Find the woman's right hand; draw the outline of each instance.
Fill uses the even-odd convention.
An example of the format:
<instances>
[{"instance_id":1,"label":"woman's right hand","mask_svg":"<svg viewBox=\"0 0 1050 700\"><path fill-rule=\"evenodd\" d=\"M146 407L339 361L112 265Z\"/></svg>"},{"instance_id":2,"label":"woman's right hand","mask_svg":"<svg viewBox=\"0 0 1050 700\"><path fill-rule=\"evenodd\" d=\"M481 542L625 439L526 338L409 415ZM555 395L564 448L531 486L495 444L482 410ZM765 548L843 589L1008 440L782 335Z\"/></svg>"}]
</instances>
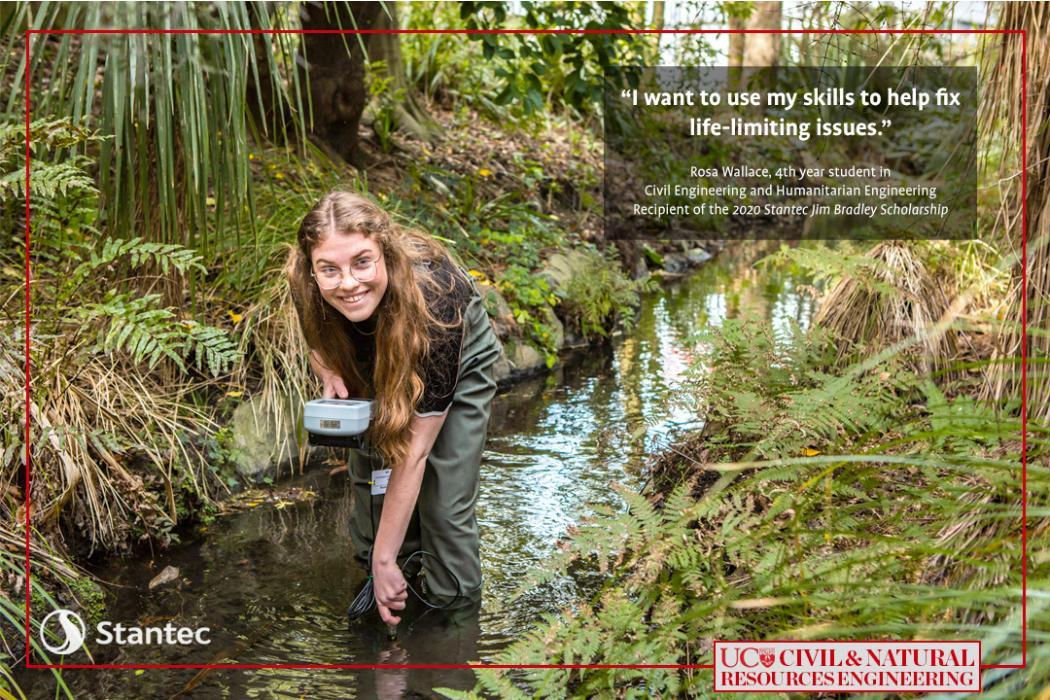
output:
<instances>
[{"instance_id":1,"label":"woman's right hand","mask_svg":"<svg viewBox=\"0 0 1050 700\"><path fill-rule=\"evenodd\" d=\"M344 399L349 398L349 393L345 385L343 378L337 373L326 366L320 359L316 352L312 350L309 353L309 360L312 368L321 380L323 385L323 398L337 398Z\"/></svg>"}]
</instances>

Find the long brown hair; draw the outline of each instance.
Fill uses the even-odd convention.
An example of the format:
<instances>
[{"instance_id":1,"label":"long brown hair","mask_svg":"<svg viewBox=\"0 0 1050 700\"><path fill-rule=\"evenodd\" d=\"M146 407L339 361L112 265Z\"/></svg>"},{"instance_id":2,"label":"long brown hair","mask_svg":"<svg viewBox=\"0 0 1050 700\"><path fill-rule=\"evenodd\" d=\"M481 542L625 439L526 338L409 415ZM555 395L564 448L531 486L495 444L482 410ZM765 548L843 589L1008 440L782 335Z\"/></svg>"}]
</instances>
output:
<instances>
[{"instance_id":1,"label":"long brown hair","mask_svg":"<svg viewBox=\"0 0 1050 700\"><path fill-rule=\"evenodd\" d=\"M311 274L313 249L327 236L359 233L378 242L388 278L387 288L376 310L375 357L372 386L375 402L369 437L391 467L400 463L408 454L411 418L424 389L419 364L430 349L428 328L455 326L462 322L461 318L450 324L437 319L428 308L424 288L435 295L452 291L436 279L429 263L445 261L457 269L449 250L425 233L397 225L384 210L362 195L334 190L321 199L303 220L298 233L298 245L291 254L287 272L293 298L307 344L320 355L321 360L344 379L351 396L367 397L370 384L365 377L366 369L351 341L349 321L323 298Z\"/></svg>"}]
</instances>

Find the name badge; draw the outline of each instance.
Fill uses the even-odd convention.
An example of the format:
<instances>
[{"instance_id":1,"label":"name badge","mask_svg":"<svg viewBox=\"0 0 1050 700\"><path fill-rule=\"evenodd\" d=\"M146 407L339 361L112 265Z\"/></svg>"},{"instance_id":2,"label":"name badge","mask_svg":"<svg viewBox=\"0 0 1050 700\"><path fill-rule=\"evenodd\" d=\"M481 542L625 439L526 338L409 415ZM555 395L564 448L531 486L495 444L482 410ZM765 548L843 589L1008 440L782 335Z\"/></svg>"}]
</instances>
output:
<instances>
[{"instance_id":1,"label":"name badge","mask_svg":"<svg viewBox=\"0 0 1050 700\"><path fill-rule=\"evenodd\" d=\"M375 470L371 471L371 495L381 495L386 493L388 483L391 472L390 468Z\"/></svg>"}]
</instances>

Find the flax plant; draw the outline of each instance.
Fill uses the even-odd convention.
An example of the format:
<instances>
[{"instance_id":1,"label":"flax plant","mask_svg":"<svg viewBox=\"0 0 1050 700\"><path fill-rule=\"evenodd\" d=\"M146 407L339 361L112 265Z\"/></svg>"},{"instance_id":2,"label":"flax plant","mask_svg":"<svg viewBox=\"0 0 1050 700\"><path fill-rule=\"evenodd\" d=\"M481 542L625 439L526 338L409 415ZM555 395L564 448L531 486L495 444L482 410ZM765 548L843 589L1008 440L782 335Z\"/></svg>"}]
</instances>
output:
<instances>
[{"instance_id":1,"label":"flax plant","mask_svg":"<svg viewBox=\"0 0 1050 700\"><path fill-rule=\"evenodd\" d=\"M248 150L252 129L306 142L306 100L300 75L290 64L295 54L296 35L273 34L258 40L247 34L48 34L53 30L125 27L148 30L236 30L282 28L292 15L271 13L266 5L247 3L43 3L17 3L6 24L5 61L17 55L17 65L10 65L14 88L6 98L5 113L16 114L22 110L24 77L28 70L32 113L68 115L77 126L95 130L107 137L97 151L106 232L116 236L141 235L152 241L175 242L199 250L207 260L216 235L241 235L244 222L253 234L253 206ZM256 114L274 114L272 124L250 118L253 108ZM262 94L272 95L275 110L263 105ZM27 28L41 33L30 35L27 46L21 32Z\"/></svg>"},{"instance_id":2,"label":"flax plant","mask_svg":"<svg viewBox=\"0 0 1050 700\"><path fill-rule=\"evenodd\" d=\"M996 356L1005 360L987 366L986 394L999 398L1020 395L1022 320L1026 312L1030 336L1026 354L1029 359L1028 378L1029 417L1044 422L1050 421L1050 387L1045 362L1050 353L1050 339L1030 331L1050 328L1050 132L1045 121L1050 105L1050 6L1035 1L1003 4L999 28L1026 34L1003 34L986 54L987 81L979 115L981 132L1006 144L997 164L999 203L989 238L1001 241L1020 258L1023 237L1027 240L1027 269L1023 271L1019 262L1011 272L1011 287L1003 302L1006 321L997 331ZM1022 86L1027 86L1026 102L1027 130L1022 116ZM1021 163L1027 166L1027 192L1022 188ZM1022 207L1027 206L1027 229L1022 233ZM1027 299L1022 292L1022 274L1027 277ZM1028 149L1023 154L1020 148L1023 143Z\"/></svg>"},{"instance_id":3,"label":"flax plant","mask_svg":"<svg viewBox=\"0 0 1050 700\"><path fill-rule=\"evenodd\" d=\"M0 697L25 699L27 695L29 674L41 674L41 671L27 671L21 667L24 663L26 640L25 635L26 615L24 595L25 587L25 572L24 537L11 531L6 524L0 524L0 600ZM85 579L83 573L64 561L63 557L51 550L47 542L34 531L32 535L30 565L30 592L33 602L34 612L29 621L30 631L29 643L34 663L60 663L61 660L50 655L40 642L40 622L50 611L69 607L51 593L59 588L67 599L72 593L61 584ZM52 669L56 697L74 698L74 694L66 683L60 669Z\"/></svg>"}]
</instances>

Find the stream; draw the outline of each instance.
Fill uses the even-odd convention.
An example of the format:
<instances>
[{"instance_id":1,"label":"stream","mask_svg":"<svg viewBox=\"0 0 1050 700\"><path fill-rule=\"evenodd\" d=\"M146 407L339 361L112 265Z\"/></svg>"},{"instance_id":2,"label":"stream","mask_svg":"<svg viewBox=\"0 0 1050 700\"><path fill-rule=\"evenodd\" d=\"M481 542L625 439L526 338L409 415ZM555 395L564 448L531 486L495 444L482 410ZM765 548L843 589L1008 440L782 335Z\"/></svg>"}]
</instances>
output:
<instances>
[{"instance_id":1,"label":"stream","mask_svg":"<svg viewBox=\"0 0 1050 700\"><path fill-rule=\"evenodd\" d=\"M802 278L786 272L755 271L750 265L761 246L737 243L691 275L645 296L635 328L602 347L574 354L549 375L520 383L496 396L482 468L478 511L485 585L480 611L452 616L410 606L393 641L375 612L347 626L346 608L363 575L353 564L347 524L351 513L349 478L324 466L279 484L313 490L315 499L262 505L216 520L198 538L155 553L155 558L111 559L93 567L93 572L110 584L104 619L120 623L209 627L211 644L179 646L92 646L95 663L174 664L460 664L492 660L498 651L523 635L542 614L558 611L599 580L593 571L511 598L524 576L554 551L557 540L598 502L622 507L610 482L637 489L645 483L647 458L672 441L676 433L701 428L694 415L671 401L693 357L697 333L750 309L785 333L792 319L805 327L816 305ZM432 687L472 688L475 680L471 669L405 669L307 670L71 670L63 674L77 696L115 698L167 697L234 698L266 697L361 698L435 697ZM179 579L149 591L148 582L169 564L179 569ZM82 651L66 662L84 662Z\"/></svg>"}]
</instances>

